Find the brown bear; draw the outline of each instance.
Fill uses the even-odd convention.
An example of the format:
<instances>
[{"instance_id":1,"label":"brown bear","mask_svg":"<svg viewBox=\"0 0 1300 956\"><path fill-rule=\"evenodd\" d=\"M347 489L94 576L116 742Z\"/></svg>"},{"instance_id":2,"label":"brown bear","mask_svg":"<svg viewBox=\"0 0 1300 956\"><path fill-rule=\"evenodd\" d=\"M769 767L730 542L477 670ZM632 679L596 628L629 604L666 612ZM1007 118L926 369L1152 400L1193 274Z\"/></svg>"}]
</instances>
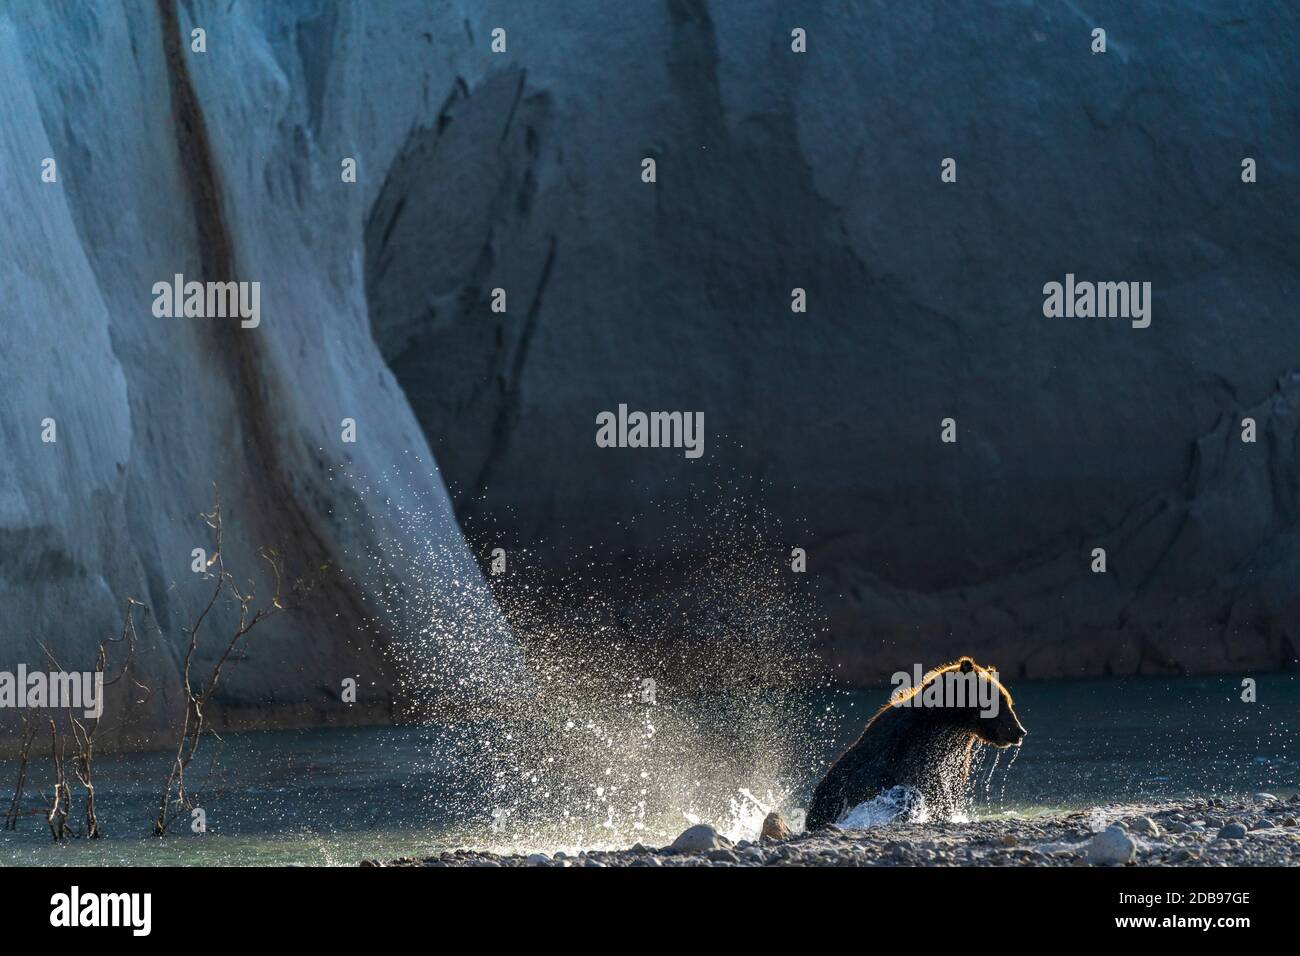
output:
<instances>
[{"instance_id":1,"label":"brown bear","mask_svg":"<svg viewBox=\"0 0 1300 956\"><path fill-rule=\"evenodd\" d=\"M1012 699L991 669L976 664L970 657L965 657L931 671L915 686L898 692L871 718L859 739L833 763L817 787L807 813L806 826L809 831L835 823L851 808L897 785L915 788L924 798L930 813L938 819L949 819L965 807L972 751L976 741L999 748L1019 746L1027 733L1013 710ZM996 707L979 703L996 701Z\"/></svg>"}]
</instances>

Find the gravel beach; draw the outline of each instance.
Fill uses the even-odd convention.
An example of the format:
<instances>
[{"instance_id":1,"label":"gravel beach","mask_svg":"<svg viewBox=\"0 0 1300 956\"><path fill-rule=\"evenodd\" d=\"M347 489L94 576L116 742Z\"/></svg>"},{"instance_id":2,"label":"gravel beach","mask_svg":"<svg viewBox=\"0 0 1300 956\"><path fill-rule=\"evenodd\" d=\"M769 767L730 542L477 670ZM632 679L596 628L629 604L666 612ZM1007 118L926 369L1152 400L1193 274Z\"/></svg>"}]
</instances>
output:
<instances>
[{"instance_id":1,"label":"gravel beach","mask_svg":"<svg viewBox=\"0 0 1300 956\"><path fill-rule=\"evenodd\" d=\"M895 822L856 830L834 828L777 839L730 842L705 825L689 828L669 847L655 848L638 845L628 849L564 854L499 855L464 848L423 859L405 858L390 862L363 861L362 866L549 866L553 867L664 866L1082 866L1094 865L1185 866L1300 866L1300 794L1286 799L1259 793L1251 798L1199 799L1178 803L1118 804L1065 814L956 823Z\"/></svg>"}]
</instances>

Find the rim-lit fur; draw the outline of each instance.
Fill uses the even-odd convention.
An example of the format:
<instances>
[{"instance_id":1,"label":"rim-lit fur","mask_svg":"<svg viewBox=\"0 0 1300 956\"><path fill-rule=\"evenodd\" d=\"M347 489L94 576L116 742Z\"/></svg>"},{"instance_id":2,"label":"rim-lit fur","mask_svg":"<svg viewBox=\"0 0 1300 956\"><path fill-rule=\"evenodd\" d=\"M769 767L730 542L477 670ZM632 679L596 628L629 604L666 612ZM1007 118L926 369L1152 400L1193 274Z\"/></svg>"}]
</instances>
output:
<instances>
[{"instance_id":1,"label":"rim-lit fur","mask_svg":"<svg viewBox=\"0 0 1300 956\"><path fill-rule=\"evenodd\" d=\"M814 829L834 823L849 809L897 785L912 786L923 795L932 815L943 820L965 810L972 749L977 742L996 747L1019 746L1027 733L1015 714L1012 698L993 669L980 666L967 656L928 672L919 685L895 693L871 718L859 739L834 762L818 786L808 809L807 828ZM997 693L996 713L984 715L977 700L967 700L963 706L899 706L925 691L933 682L954 671L991 682Z\"/></svg>"}]
</instances>

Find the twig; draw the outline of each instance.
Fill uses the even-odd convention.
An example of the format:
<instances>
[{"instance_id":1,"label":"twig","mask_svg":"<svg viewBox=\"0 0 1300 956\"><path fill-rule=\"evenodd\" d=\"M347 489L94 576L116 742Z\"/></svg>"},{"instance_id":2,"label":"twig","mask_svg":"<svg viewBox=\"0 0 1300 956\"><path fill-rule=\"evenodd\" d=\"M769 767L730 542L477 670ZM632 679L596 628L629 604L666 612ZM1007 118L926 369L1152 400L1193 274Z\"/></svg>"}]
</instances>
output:
<instances>
[{"instance_id":1,"label":"twig","mask_svg":"<svg viewBox=\"0 0 1300 956\"><path fill-rule=\"evenodd\" d=\"M58 734L55 719L49 718L52 746L51 754L55 772L55 781L54 792L46 820L56 843L66 840L68 807L70 795L66 780L64 761L66 750L66 739Z\"/></svg>"},{"instance_id":2,"label":"twig","mask_svg":"<svg viewBox=\"0 0 1300 956\"><path fill-rule=\"evenodd\" d=\"M207 603L189 629L190 638L182 668L182 689L185 705L175 754L160 796L154 826L154 836L163 836L176 813L193 811L197 795L187 790L186 772L198 750L207 729L205 709L219 683L223 667L252 630L265 619L286 609L281 600L283 577L282 568L274 552L261 551L260 555L269 565L274 576L275 590L269 606L257 607L256 587L250 580L247 591L241 591L235 575L226 568L221 509L219 502L204 517L215 538L215 554L209 563L216 563L215 582ZM201 630L211 611L224 594L238 606L238 624L214 664L206 682L194 683L193 672Z\"/></svg>"},{"instance_id":3,"label":"twig","mask_svg":"<svg viewBox=\"0 0 1300 956\"><path fill-rule=\"evenodd\" d=\"M31 747L38 730L37 722L29 713L23 713L23 729L20 739L19 762L18 776L12 801L6 816L5 829L16 832L18 818L24 814L19 810L26 782Z\"/></svg>"}]
</instances>

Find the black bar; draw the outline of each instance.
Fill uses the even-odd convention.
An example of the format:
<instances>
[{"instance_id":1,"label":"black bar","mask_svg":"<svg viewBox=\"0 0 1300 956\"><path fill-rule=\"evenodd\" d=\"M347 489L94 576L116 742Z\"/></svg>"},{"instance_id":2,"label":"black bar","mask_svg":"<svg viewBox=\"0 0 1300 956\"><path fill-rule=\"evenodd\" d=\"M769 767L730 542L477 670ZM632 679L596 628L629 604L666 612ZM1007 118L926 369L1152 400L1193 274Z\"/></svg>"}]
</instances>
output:
<instances>
[{"instance_id":1,"label":"black bar","mask_svg":"<svg viewBox=\"0 0 1300 956\"><path fill-rule=\"evenodd\" d=\"M668 941L685 932L729 935L778 926L822 940L828 934L862 943L946 933L988 932L1000 941L1142 937L1177 939L1193 934L1228 942L1254 930L1277 933L1290 925L1288 907L1294 900L1294 872L1283 868L902 868L606 869L602 870L366 868L325 869L217 868L123 869L42 868L8 869L1 874L9 929L26 940L31 934L149 940L250 939L336 946L352 940L359 944L410 935L426 941L493 940L637 939L649 930ZM51 927L52 897L75 886L82 900L90 893L150 893L149 936L135 937L130 927ZM1187 925L1204 919L1246 921L1245 925ZM1154 925L1119 925L1131 919L1154 920Z\"/></svg>"}]
</instances>

